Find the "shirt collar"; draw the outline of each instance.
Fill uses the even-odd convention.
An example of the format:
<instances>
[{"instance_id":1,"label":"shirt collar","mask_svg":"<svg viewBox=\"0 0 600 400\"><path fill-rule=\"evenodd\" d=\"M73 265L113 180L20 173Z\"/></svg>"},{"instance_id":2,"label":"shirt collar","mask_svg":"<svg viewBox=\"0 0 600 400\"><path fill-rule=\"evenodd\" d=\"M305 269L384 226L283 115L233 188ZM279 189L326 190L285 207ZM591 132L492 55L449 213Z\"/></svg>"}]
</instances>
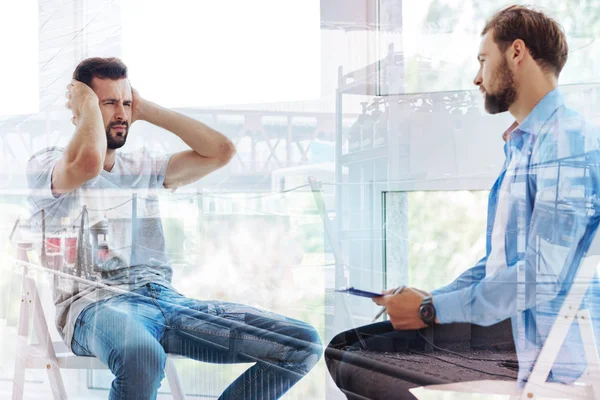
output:
<instances>
[{"instance_id":1,"label":"shirt collar","mask_svg":"<svg viewBox=\"0 0 600 400\"><path fill-rule=\"evenodd\" d=\"M512 133L518 126L518 125L517 121L514 121L509 128L506 129L502 136L503 140L507 143L510 139Z\"/></svg>"}]
</instances>

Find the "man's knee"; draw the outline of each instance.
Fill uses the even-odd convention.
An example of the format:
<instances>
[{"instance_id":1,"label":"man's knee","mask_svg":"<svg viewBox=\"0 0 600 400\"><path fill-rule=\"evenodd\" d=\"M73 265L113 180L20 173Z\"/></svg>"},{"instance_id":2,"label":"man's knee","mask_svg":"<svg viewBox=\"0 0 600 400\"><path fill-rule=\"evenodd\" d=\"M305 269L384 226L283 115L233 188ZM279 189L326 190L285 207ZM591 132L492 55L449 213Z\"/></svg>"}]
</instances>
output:
<instances>
[{"instance_id":1,"label":"man's knee","mask_svg":"<svg viewBox=\"0 0 600 400\"><path fill-rule=\"evenodd\" d=\"M325 359L328 369L331 371L334 366L340 359L342 353L342 349L348 345L346 338L346 332L341 332L332 338L324 352Z\"/></svg>"},{"instance_id":2,"label":"man's knee","mask_svg":"<svg viewBox=\"0 0 600 400\"><path fill-rule=\"evenodd\" d=\"M285 332L286 338L281 338L282 342L289 350L286 356L281 359L281 365L287 369L292 370L296 373L303 375L307 374L317 363L321 357L323 352L323 346L318 332L311 326L304 323L285 326Z\"/></svg>"},{"instance_id":3,"label":"man's knee","mask_svg":"<svg viewBox=\"0 0 600 400\"><path fill-rule=\"evenodd\" d=\"M299 339L303 344L302 353L308 354L303 359L302 363L308 372L318 362L322 355L323 351L323 347L322 342L318 333L312 326L306 324L297 329L294 335L295 339Z\"/></svg>"},{"instance_id":4,"label":"man's knee","mask_svg":"<svg viewBox=\"0 0 600 400\"><path fill-rule=\"evenodd\" d=\"M310 369L318 362L321 357L323 353L323 345L319 335L317 331L311 326L308 326L307 338L310 343L312 351L311 352L314 356L307 359L307 368Z\"/></svg>"},{"instance_id":5,"label":"man's knee","mask_svg":"<svg viewBox=\"0 0 600 400\"><path fill-rule=\"evenodd\" d=\"M310 325L302 322L302 323L285 324L285 326L279 328L277 331L280 335L280 340L290 346L300 350L312 353L318 356L317 360L321 357L323 350L323 346L318 332Z\"/></svg>"},{"instance_id":6,"label":"man's knee","mask_svg":"<svg viewBox=\"0 0 600 400\"><path fill-rule=\"evenodd\" d=\"M320 358L323 352L323 345L320 336L316 330L311 326L307 326L305 334L306 335L306 339L310 344L312 348L314 353L318 355L318 358Z\"/></svg>"},{"instance_id":7,"label":"man's knee","mask_svg":"<svg viewBox=\"0 0 600 400\"><path fill-rule=\"evenodd\" d=\"M334 367L334 364L336 359L335 356L336 352L339 351L336 345L336 339L339 335L339 334L331 340L328 345L326 349L325 348L324 356L328 371L329 370L331 374Z\"/></svg>"},{"instance_id":8,"label":"man's knee","mask_svg":"<svg viewBox=\"0 0 600 400\"><path fill-rule=\"evenodd\" d=\"M133 340L125 342L123 346L116 347L112 350L110 355L109 362L111 369L115 375L134 379L152 387L158 387L164 376L164 372L167 356L164 350L158 341L152 340L143 340L137 341Z\"/></svg>"},{"instance_id":9,"label":"man's knee","mask_svg":"<svg viewBox=\"0 0 600 400\"><path fill-rule=\"evenodd\" d=\"M346 332L341 332L332 338L327 347L329 349L341 349L347 345L348 343L347 344Z\"/></svg>"}]
</instances>

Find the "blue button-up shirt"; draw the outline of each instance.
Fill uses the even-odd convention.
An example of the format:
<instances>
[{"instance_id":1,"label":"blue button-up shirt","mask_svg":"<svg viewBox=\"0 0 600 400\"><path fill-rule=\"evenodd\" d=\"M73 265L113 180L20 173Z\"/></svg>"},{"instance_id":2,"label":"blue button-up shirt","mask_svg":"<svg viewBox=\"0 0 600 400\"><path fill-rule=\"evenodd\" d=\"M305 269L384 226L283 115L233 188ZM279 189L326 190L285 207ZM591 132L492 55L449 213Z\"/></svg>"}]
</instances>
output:
<instances>
[{"instance_id":1,"label":"blue button-up shirt","mask_svg":"<svg viewBox=\"0 0 600 400\"><path fill-rule=\"evenodd\" d=\"M432 292L439 323L466 322L487 326L511 317L514 340L519 361L519 380L522 385L527 379L569 290L578 267L595 233L600 217L600 202L598 194L600 187L600 146L598 130L577 113L566 106L559 90L555 89L544 97L522 123L513 130L505 146L506 162L489 195L486 249L486 256L450 284ZM578 324L574 322L552 368L550 380L569 383L578 378L587 366ZM600 284L596 275L583 300L582 309L590 309L596 338L600 340Z\"/></svg>"}]
</instances>

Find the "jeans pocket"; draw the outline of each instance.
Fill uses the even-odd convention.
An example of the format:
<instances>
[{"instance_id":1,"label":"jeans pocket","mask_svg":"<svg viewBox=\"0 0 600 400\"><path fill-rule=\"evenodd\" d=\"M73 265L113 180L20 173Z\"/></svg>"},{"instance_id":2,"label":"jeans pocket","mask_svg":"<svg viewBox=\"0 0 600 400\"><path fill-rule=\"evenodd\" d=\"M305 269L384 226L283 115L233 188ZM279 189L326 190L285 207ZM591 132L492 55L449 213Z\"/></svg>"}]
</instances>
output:
<instances>
[{"instance_id":1,"label":"jeans pocket","mask_svg":"<svg viewBox=\"0 0 600 400\"><path fill-rule=\"evenodd\" d=\"M86 341L85 338L87 329L82 321L78 318L74 328L73 337L71 341L71 349L74 354L78 356L92 356L92 354L86 349L85 345Z\"/></svg>"},{"instance_id":2,"label":"jeans pocket","mask_svg":"<svg viewBox=\"0 0 600 400\"><path fill-rule=\"evenodd\" d=\"M71 349L74 354L78 356L92 356L92 354L79 343L74 337L72 340L71 345Z\"/></svg>"},{"instance_id":3,"label":"jeans pocket","mask_svg":"<svg viewBox=\"0 0 600 400\"><path fill-rule=\"evenodd\" d=\"M74 354L80 356L91 356L92 354L86 349L85 345L86 341L85 338L87 329L86 324L93 316L93 312L90 312L92 306L87 307L81 312L76 320L74 327L72 340L71 341L71 349Z\"/></svg>"}]
</instances>

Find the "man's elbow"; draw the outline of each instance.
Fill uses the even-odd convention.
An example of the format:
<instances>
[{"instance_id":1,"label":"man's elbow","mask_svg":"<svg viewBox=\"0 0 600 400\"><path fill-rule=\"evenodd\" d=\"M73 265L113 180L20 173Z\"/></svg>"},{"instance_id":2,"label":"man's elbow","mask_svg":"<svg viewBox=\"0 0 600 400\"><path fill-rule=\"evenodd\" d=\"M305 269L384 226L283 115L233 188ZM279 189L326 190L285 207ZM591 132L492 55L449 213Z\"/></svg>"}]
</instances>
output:
<instances>
[{"instance_id":1,"label":"man's elbow","mask_svg":"<svg viewBox=\"0 0 600 400\"><path fill-rule=\"evenodd\" d=\"M104 159L100 153L94 151L90 151L80 155L73 163L73 167L78 171L80 176L86 180L92 179L98 176L101 172L103 168Z\"/></svg>"},{"instance_id":2,"label":"man's elbow","mask_svg":"<svg viewBox=\"0 0 600 400\"><path fill-rule=\"evenodd\" d=\"M226 165L232 160L236 153L236 149L234 144L230 140L226 140L221 146L219 153L218 160L219 166L221 167Z\"/></svg>"}]
</instances>

